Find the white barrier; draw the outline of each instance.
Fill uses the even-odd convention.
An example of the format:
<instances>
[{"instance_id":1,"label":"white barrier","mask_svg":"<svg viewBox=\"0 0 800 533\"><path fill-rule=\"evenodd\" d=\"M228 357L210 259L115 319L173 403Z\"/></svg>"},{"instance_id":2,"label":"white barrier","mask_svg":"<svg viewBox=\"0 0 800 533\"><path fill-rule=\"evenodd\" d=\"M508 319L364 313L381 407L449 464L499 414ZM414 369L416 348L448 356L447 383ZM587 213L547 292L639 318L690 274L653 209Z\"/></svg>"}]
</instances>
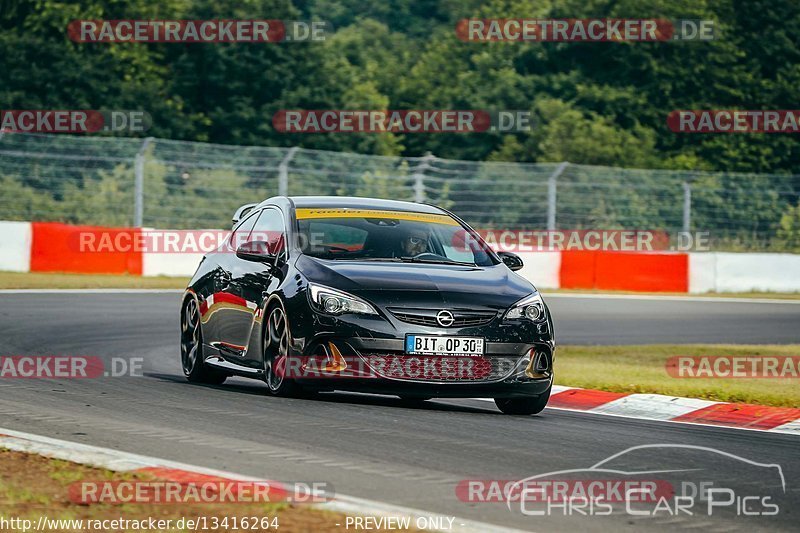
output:
<instances>
[{"instance_id":1,"label":"white barrier","mask_svg":"<svg viewBox=\"0 0 800 533\"><path fill-rule=\"evenodd\" d=\"M689 293L703 293L716 291L716 253L689 253Z\"/></svg>"},{"instance_id":2,"label":"white barrier","mask_svg":"<svg viewBox=\"0 0 800 533\"><path fill-rule=\"evenodd\" d=\"M31 223L24 222L0 221L0 271L23 272L30 272L30 263L32 240L32 234Z\"/></svg>"},{"instance_id":3,"label":"white barrier","mask_svg":"<svg viewBox=\"0 0 800 533\"><path fill-rule=\"evenodd\" d=\"M788 254L760 253L716 253L716 291L723 292L763 291L778 292L793 292L800 291L800 255Z\"/></svg>"},{"instance_id":4,"label":"white barrier","mask_svg":"<svg viewBox=\"0 0 800 533\"><path fill-rule=\"evenodd\" d=\"M690 254L690 292L695 293L710 292L748 292L752 291L775 292L800 292L800 255L794 254L760 253L734 253L714 252L716 253Z\"/></svg>"},{"instance_id":5,"label":"white barrier","mask_svg":"<svg viewBox=\"0 0 800 533\"><path fill-rule=\"evenodd\" d=\"M143 253L143 276L148 277L160 276L181 277L191 277L195 272L203 256L203 253Z\"/></svg>"},{"instance_id":6,"label":"white barrier","mask_svg":"<svg viewBox=\"0 0 800 533\"><path fill-rule=\"evenodd\" d=\"M556 289L560 287L560 276L561 252L522 252L518 254L522 260L524 265L518 273L530 281L539 289Z\"/></svg>"}]
</instances>

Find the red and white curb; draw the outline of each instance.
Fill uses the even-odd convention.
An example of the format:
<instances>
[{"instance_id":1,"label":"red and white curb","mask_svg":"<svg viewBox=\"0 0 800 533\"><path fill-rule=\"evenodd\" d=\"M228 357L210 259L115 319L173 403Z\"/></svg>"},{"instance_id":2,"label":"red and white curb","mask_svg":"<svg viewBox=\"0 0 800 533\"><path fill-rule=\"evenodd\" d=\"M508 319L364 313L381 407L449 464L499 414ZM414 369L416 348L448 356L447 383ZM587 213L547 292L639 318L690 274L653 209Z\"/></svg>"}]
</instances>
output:
<instances>
[{"instance_id":1,"label":"red and white curb","mask_svg":"<svg viewBox=\"0 0 800 533\"><path fill-rule=\"evenodd\" d=\"M552 408L623 417L735 428L789 434L800 436L800 409L796 408L720 402L664 395L619 393L554 385L547 408Z\"/></svg>"},{"instance_id":2,"label":"red and white curb","mask_svg":"<svg viewBox=\"0 0 800 533\"><path fill-rule=\"evenodd\" d=\"M278 489L286 486L281 483L224 471L211 469L110 449L0 428L0 448L30 453L119 472L147 473L168 481L176 481L211 477L218 481L265 482ZM451 528L446 530L432 529L428 530L466 533L520 533L517 530L450 516L344 495L338 493L331 499L323 503L307 504L312 508L352 515L380 517L410 517L413 522L419 517L445 524L449 523L448 518L454 518Z\"/></svg>"}]
</instances>

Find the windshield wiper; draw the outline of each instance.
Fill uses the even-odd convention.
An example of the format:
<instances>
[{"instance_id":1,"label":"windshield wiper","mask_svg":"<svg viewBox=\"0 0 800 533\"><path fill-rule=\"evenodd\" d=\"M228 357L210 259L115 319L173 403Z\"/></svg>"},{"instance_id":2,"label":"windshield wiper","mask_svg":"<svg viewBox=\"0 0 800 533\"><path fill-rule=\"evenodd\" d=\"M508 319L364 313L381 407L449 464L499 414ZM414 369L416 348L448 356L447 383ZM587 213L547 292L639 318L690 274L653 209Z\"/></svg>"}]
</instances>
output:
<instances>
[{"instance_id":1,"label":"windshield wiper","mask_svg":"<svg viewBox=\"0 0 800 533\"><path fill-rule=\"evenodd\" d=\"M337 255L335 256L324 257L324 259L335 260L359 261L368 262L404 262L401 258L388 257L384 258L372 257L355 257L339 256Z\"/></svg>"},{"instance_id":2,"label":"windshield wiper","mask_svg":"<svg viewBox=\"0 0 800 533\"><path fill-rule=\"evenodd\" d=\"M354 257L335 254L336 255L322 256L318 258L329 260L346 261L371 262L391 262L435 264L463 266L468 266L473 267L478 266L474 263L466 262L462 262L446 259L429 259L410 257Z\"/></svg>"},{"instance_id":3,"label":"windshield wiper","mask_svg":"<svg viewBox=\"0 0 800 533\"><path fill-rule=\"evenodd\" d=\"M456 261L448 259L428 259L413 257L401 257L400 259L405 262L416 263L439 264L448 265L469 266L473 267L477 265L475 263L465 262Z\"/></svg>"}]
</instances>

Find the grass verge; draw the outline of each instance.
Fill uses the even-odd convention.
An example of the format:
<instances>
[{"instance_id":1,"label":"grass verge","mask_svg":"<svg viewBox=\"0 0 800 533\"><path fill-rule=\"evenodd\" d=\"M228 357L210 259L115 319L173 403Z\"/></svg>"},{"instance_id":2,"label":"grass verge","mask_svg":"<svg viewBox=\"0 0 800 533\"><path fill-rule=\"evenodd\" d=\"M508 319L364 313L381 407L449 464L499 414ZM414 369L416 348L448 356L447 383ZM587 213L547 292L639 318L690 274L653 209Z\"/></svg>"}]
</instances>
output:
<instances>
[{"instance_id":1,"label":"grass verge","mask_svg":"<svg viewBox=\"0 0 800 533\"><path fill-rule=\"evenodd\" d=\"M0 272L0 289L85 289L108 288L131 289L183 289L188 285L189 278L167 277L145 277L129 275L83 274L51 273L22 273Z\"/></svg>"},{"instance_id":2,"label":"grass verge","mask_svg":"<svg viewBox=\"0 0 800 533\"><path fill-rule=\"evenodd\" d=\"M556 354L556 383L560 385L629 393L650 393L699 398L717 401L736 402L788 407L800 407L800 380L789 378L676 378L669 375L666 369L667 359L673 356L731 356L800 355L800 345L647 345L643 346L560 346Z\"/></svg>"},{"instance_id":3,"label":"grass verge","mask_svg":"<svg viewBox=\"0 0 800 533\"><path fill-rule=\"evenodd\" d=\"M115 504L95 503L88 505L74 503L69 497L69 486L78 482L126 481L152 481L157 478L144 474L114 472L32 454L0 449L0 518L31 520L34 528L42 516L51 520L83 520L83 527L74 527L79 524L52 523L48 531L82 532L96 530L89 527L88 520L146 520L151 517L157 520L172 520L170 531L182 532L190 529L176 527L180 518L193 519L207 517L208 531L271 531L290 532L303 531L326 532L341 531L345 521L345 515L317 510L305 505L257 503L211 504L181 503ZM233 529L233 517L237 517L237 525L242 526L241 518L247 517L254 523L254 517L277 517L278 529L246 528ZM215 517L229 520L228 527L211 528ZM131 531L135 529L112 528L116 531Z\"/></svg>"}]
</instances>

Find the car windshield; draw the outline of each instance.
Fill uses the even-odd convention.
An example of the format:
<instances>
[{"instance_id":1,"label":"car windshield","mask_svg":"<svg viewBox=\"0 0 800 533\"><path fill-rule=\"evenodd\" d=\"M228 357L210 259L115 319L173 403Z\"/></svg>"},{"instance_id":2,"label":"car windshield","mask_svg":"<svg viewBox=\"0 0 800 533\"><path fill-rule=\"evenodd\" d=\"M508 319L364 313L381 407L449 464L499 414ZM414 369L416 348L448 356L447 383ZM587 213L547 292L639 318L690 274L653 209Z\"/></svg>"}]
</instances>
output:
<instances>
[{"instance_id":1,"label":"car windshield","mask_svg":"<svg viewBox=\"0 0 800 533\"><path fill-rule=\"evenodd\" d=\"M299 244L304 254L323 259L448 264L460 264L474 266L490 266L495 264L486 245L477 235L463 227L460 223L449 215L411 212L378 210L309 208L297 210Z\"/></svg>"}]
</instances>

